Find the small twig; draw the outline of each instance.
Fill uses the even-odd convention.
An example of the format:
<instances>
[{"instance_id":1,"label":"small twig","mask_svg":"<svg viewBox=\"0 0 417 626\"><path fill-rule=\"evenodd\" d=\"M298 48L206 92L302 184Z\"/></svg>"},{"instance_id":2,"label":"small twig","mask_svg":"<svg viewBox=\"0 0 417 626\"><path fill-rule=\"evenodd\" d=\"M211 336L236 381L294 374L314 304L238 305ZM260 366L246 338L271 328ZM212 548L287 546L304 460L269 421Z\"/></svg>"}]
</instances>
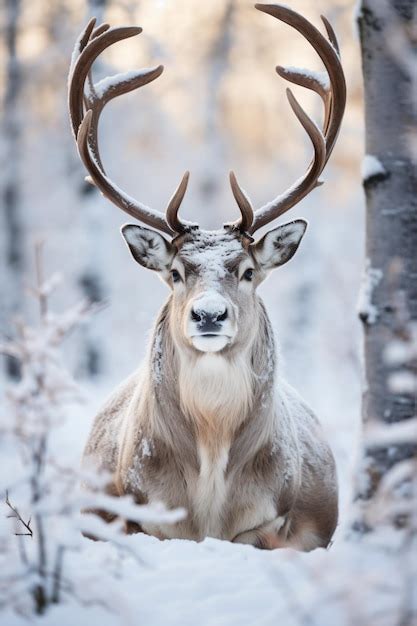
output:
<instances>
[{"instance_id":1,"label":"small twig","mask_svg":"<svg viewBox=\"0 0 417 626\"><path fill-rule=\"evenodd\" d=\"M40 316L42 321L44 321L46 317L47 313L47 308L48 304L46 295L42 293L42 287L44 282L43 269L43 258L42 260L43 246L44 242L40 240L35 243L35 255L36 277L37 281L38 295L40 310Z\"/></svg>"},{"instance_id":2,"label":"small twig","mask_svg":"<svg viewBox=\"0 0 417 626\"><path fill-rule=\"evenodd\" d=\"M8 491L6 491L6 495L5 504L12 510L12 514L6 517L10 518L14 518L18 520L24 527L28 532L15 532L14 534L17 536L28 536L33 537L33 531L30 525L31 523L31 517L26 523L23 519L18 511L18 509L12 505L9 499Z\"/></svg>"}]
</instances>

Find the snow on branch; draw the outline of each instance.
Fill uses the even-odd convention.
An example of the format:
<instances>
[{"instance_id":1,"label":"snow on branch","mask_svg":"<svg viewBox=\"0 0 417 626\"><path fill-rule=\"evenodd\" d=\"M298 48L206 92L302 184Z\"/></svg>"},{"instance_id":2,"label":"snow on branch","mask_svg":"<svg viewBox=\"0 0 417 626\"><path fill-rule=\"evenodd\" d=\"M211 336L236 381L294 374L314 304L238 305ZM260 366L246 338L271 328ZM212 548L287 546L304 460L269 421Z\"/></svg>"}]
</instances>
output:
<instances>
[{"instance_id":1,"label":"snow on branch","mask_svg":"<svg viewBox=\"0 0 417 626\"><path fill-rule=\"evenodd\" d=\"M99 493L97 489L108 481L108 475L88 475L88 483L94 487L89 493L80 486L87 476L78 469L67 465L61 460L61 449L57 441L57 434L66 420L69 403L80 402L81 396L79 388L63 362L60 346L76 326L84 322L97 308L87 302L82 302L61 313L49 311L48 297L58 283L57 277L44 281L41 255L42 245L36 247L36 265L37 284L29 290L39 304L39 323L31 325L22 320L16 320L16 338L3 343L0 347L2 353L12 355L20 361L21 377L17 383L10 383L6 393L7 407L0 421L0 452L5 460L5 469L0 476L0 493L6 494L3 500L5 517L13 521L14 527L0 525L0 605L29 617L45 613L55 603L78 599L77 588L83 587L83 574L78 571L74 574L67 566L68 555L75 551L81 555L88 547L88 540L81 535L86 532L111 543L117 555L129 555L143 564L138 548L128 541L124 532L126 520L135 522L174 523L185 516L185 510L167 510L163 504L137 505L130 496L119 498ZM116 519L110 524L91 514L81 515L83 509L104 511ZM103 565L98 561L95 576L100 577ZM94 603L100 595L96 597L93 591L88 601Z\"/></svg>"},{"instance_id":2,"label":"snow on branch","mask_svg":"<svg viewBox=\"0 0 417 626\"><path fill-rule=\"evenodd\" d=\"M84 494L80 499L81 508L92 507L97 509L101 509L138 524L145 523L174 523L186 518L186 513L185 509L168 510L163 503L154 503L150 505L137 505L134 501L133 497L128 495L115 498L106 494L100 493L95 493L91 494Z\"/></svg>"},{"instance_id":3,"label":"snow on branch","mask_svg":"<svg viewBox=\"0 0 417 626\"><path fill-rule=\"evenodd\" d=\"M371 504L367 509L365 517L368 524L372 526L381 526L386 525L390 527L394 524L398 524L399 518L405 518L412 519L415 514L415 501L412 495L416 492L417 482L417 459L406 459L396 464L389 471L384 474L373 497ZM416 532L417 528L410 528Z\"/></svg>"}]
</instances>

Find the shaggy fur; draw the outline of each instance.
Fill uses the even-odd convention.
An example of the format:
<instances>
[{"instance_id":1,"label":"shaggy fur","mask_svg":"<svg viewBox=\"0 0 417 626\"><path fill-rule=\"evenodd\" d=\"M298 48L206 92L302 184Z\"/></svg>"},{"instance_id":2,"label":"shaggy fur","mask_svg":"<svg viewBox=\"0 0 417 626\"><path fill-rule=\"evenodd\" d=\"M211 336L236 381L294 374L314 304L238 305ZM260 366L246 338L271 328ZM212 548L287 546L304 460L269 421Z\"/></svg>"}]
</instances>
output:
<instances>
[{"instance_id":1,"label":"shaggy fur","mask_svg":"<svg viewBox=\"0 0 417 626\"><path fill-rule=\"evenodd\" d=\"M204 239L201 234L186 237L172 253L176 265L184 274L183 284L173 288L173 293L161 311L156 322L148 355L144 366L117 389L95 420L85 452L85 460L111 472L113 477L109 489L120 494L131 493L139 503L162 501L169 507L184 507L188 512L187 518L173 525L147 524L139 530L163 538L185 538L199 540L211 536L270 549L285 546L306 550L328 545L337 523L337 484L334 460L315 416L298 395L278 374L273 334L265 308L255 291L257 284L266 276L255 247L251 249L235 234L210 234ZM191 302L207 289L216 289L235 311L234 336L226 348L214 353L201 352L193 347L185 332ZM224 253L223 263L207 271L197 253L205 254L207 247L217 259ZM241 282L242 263L253 265L256 277L253 285ZM285 256L282 234L277 247L277 260ZM268 250L268 264L274 263L271 244ZM224 251L233 250L233 254L225 255ZM296 245L291 238L287 246Z\"/></svg>"}]
</instances>

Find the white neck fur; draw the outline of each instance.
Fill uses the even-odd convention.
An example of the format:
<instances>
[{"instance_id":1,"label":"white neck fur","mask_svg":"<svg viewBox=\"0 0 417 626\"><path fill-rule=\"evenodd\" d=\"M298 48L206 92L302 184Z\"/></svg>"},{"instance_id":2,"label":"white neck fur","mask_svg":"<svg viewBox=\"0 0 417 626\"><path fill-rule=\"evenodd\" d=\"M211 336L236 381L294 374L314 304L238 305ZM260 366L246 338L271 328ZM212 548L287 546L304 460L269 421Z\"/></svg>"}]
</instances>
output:
<instances>
[{"instance_id":1,"label":"white neck fur","mask_svg":"<svg viewBox=\"0 0 417 626\"><path fill-rule=\"evenodd\" d=\"M250 350L231 359L215 353L205 353L193 360L180 353L179 389L181 408L187 418L194 422L200 437L208 443L207 439L215 435L216 439L220 436L229 437L244 420L252 406L253 396L253 376L250 364Z\"/></svg>"}]
</instances>

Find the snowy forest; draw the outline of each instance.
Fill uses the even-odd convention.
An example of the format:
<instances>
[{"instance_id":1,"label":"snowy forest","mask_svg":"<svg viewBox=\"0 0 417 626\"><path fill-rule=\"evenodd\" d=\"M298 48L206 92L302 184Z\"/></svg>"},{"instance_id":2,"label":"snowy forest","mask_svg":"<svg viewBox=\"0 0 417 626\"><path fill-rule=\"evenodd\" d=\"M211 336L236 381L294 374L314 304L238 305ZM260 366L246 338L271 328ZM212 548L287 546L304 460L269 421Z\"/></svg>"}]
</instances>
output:
<instances>
[{"instance_id":1,"label":"snowy forest","mask_svg":"<svg viewBox=\"0 0 417 626\"><path fill-rule=\"evenodd\" d=\"M417 0L287 0L287 4L331 39L328 48L338 59L337 47L320 15L325 16L337 35L347 88L346 107L334 150L310 193L276 223L262 226L253 243L284 222L305 218L309 225L295 257L269 275L257 291L265 305L274 334L279 372L317 414L336 463L339 507L338 525L327 547L295 549L297 544L267 550L211 532L198 539L175 533L131 532L131 528L177 528L190 514L182 500L140 499L131 491L109 490L111 449L99 469L80 463L95 417L116 387L149 358L159 367L153 328L172 286L134 261L120 233L122 225L136 221L102 195L75 142L68 111L73 76L83 45L82 33L91 18L114 27L141 27L144 31L102 50L87 81L92 96L111 94L127 76L144 85L108 102L99 121L100 154L88 143L93 167L104 167L115 188L163 213L185 170L191 173L179 216L211 232L239 219L239 206L264 207L306 173L313 152L309 135L324 145L336 106L324 113L320 89L329 85L319 53L295 28L245 0L52 0L3 0L0 6L0 289L0 626L19 626L31 622L49 626L98 623L108 625L413 626L417 619ZM310 126L286 92L285 73L300 77L290 89L313 122ZM136 469L139 475L155 448L143 437ZM246 192L240 194L229 182L229 170L235 171ZM148 82L141 70L164 65ZM207 516L217 504L205 495ZM91 35L89 46L106 34L99 30ZM180 280L179 266L166 282ZM107 411L120 411L115 400Z\"/></svg>"}]
</instances>

